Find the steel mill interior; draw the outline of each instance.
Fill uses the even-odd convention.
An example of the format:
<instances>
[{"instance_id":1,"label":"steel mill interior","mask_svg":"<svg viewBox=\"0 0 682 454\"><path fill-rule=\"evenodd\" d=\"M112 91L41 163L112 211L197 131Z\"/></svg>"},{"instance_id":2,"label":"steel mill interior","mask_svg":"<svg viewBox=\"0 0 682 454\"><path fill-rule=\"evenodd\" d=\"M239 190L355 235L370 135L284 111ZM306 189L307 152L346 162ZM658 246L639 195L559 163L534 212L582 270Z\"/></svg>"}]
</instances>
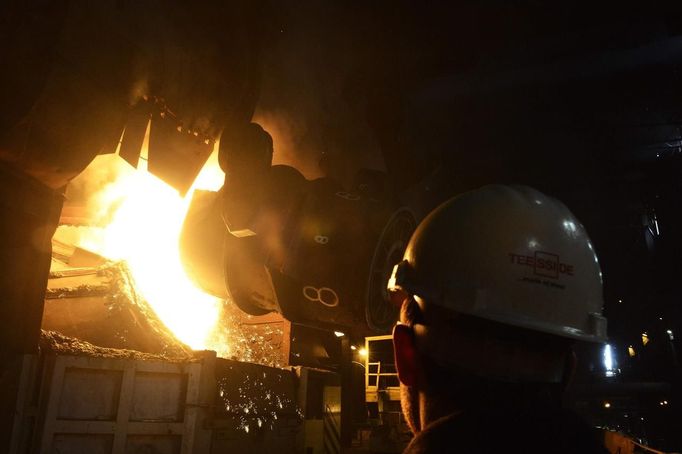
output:
<instances>
[{"instance_id":1,"label":"steel mill interior","mask_svg":"<svg viewBox=\"0 0 682 454\"><path fill-rule=\"evenodd\" d=\"M445 448L428 450L429 404L407 407L409 390L429 396L427 365L414 379L400 352L413 341L418 355L464 355L484 371L511 362L514 373L529 377L532 369L509 349L504 360L486 356L495 340L466 343L461 336L484 336L512 320L517 333L535 329L531 319L484 315L496 305L494 284L525 286L538 301L545 292L567 295L588 266L526 234L527 249L500 249L501 265L485 258L508 234L540 228L532 216L505 203L476 217L484 201L450 221L469 232L454 250L455 228L429 227L452 198L491 191L545 194L571 210L559 228L573 240L585 237L598 277L598 308L580 321L601 334L586 342L575 328L563 327L571 353L561 378L561 407L577 417L605 453L682 453L682 2L669 2L412 1L156 0L29 0L0 2L0 432L0 454L76 454L361 453L493 452L483 448L470 450L464 428L451 433ZM451 294L402 283L441 279L417 254L422 244L443 251L433 269L475 270L480 262L487 270L454 293L476 297L448 327L458 333L437 344L421 344L417 325L431 326L428 321L406 322L408 308L447 305ZM541 424L522 433L503 411L471 430L508 447L508 452L536 452L529 447L543 438ZM542 452L569 452L573 437L567 428L547 442ZM484 385L451 380L443 401ZM543 335L509 335L503 340L527 347L537 339L555 339L542 328ZM562 308L544 306L542 316L562 317ZM561 343L550 340L539 350L545 353ZM522 277L504 281L508 269ZM410 411L421 412L416 429Z\"/></svg>"}]
</instances>

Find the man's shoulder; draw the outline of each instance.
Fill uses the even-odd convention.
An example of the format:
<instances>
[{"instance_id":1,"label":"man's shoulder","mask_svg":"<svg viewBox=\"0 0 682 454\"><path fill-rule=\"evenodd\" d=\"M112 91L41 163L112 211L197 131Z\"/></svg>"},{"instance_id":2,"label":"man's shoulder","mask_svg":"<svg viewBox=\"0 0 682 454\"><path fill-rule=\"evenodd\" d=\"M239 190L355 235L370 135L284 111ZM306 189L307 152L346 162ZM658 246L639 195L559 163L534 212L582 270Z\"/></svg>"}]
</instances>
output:
<instances>
[{"instance_id":1,"label":"man's shoulder","mask_svg":"<svg viewBox=\"0 0 682 454\"><path fill-rule=\"evenodd\" d=\"M607 452L593 430L576 415L566 410L555 409L539 411L535 413L516 413L512 411L490 410L473 413L448 415L430 424L412 440L405 451L406 454L454 453L458 452L469 453L507 452L512 448L518 448L519 452L532 453L550 452L557 453L605 454Z\"/></svg>"}]
</instances>

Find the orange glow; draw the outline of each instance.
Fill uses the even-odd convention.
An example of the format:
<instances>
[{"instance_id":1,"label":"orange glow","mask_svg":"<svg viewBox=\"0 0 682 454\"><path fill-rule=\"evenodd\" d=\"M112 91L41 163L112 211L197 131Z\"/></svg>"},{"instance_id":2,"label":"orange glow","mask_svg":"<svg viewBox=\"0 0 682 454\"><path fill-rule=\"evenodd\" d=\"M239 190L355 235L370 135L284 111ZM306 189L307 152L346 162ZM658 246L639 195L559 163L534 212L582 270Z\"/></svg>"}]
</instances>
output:
<instances>
[{"instance_id":1,"label":"orange glow","mask_svg":"<svg viewBox=\"0 0 682 454\"><path fill-rule=\"evenodd\" d=\"M224 175L218 164L216 147L187 195L183 198L170 186L146 171L146 161L141 159L138 169L134 169L117 156L113 155L98 156L90 166L114 166L116 179L94 195L88 203L96 209L94 223L105 226L100 229L90 229L86 235L80 235L78 245L112 260L125 260L133 274L138 290L153 308L159 317L174 333L178 339L195 349L211 349L226 355L227 347L216 340L216 325L219 318L220 300L195 287L187 277L181 265L178 243L181 229L194 189L217 190L223 185Z\"/></svg>"}]
</instances>

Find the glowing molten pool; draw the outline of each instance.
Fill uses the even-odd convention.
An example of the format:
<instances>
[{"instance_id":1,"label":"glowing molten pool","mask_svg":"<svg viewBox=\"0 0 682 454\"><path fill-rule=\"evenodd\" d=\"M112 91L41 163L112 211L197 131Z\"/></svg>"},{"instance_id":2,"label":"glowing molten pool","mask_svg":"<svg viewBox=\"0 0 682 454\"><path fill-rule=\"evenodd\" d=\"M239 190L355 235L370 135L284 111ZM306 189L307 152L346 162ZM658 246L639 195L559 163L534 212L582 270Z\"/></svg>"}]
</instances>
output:
<instances>
[{"instance_id":1,"label":"glowing molten pool","mask_svg":"<svg viewBox=\"0 0 682 454\"><path fill-rule=\"evenodd\" d=\"M78 238L79 245L112 260L126 260L136 282L137 289L153 308L159 317L176 336L180 340L195 349L212 349L221 352L227 348L215 338L216 325L219 318L220 300L199 290L187 277L181 265L178 243L180 232L194 189L204 189L217 190L223 184L224 176L217 163L217 153L213 152L188 194L183 198L171 187L146 171L146 161L141 159L139 169L134 169L116 155L98 156L89 167L106 168L110 179L114 176L113 180L91 195L88 205L92 213L91 218L104 228L93 229Z\"/></svg>"}]
</instances>

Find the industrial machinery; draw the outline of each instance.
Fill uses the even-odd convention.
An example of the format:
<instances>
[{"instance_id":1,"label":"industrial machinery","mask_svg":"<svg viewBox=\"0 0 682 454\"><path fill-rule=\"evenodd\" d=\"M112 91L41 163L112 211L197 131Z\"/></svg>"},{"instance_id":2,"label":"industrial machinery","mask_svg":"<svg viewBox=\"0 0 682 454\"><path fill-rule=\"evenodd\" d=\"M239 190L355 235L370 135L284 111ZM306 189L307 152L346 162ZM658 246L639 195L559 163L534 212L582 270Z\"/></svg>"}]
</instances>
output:
<instances>
[{"instance_id":1,"label":"industrial machinery","mask_svg":"<svg viewBox=\"0 0 682 454\"><path fill-rule=\"evenodd\" d=\"M147 159L147 169L184 195L221 134L254 121L292 147L287 155L243 191L195 192L181 244L185 267L202 289L230 300L248 314L278 313L309 330L306 345L324 329L335 342L331 329L350 334L341 340L385 332L396 318L383 290L385 279L416 223L444 198L492 182L525 183L563 199L590 228L609 280L614 302L624 294L640 295L647 288L646 305L614 304L609 308L622 314L622 330L610 334L624 343L632 321L676 305L679 295L676 262L681 242L673 235L679 224L680 90L682 28L678 2L641 2L635 10L618 3L568 2L542 8L538 2L405 2L343 3L208 0L197 3L155 0L131 2L71 0L54 2L26 1L0 4L0 61L4 65L0 80L0 289L0 352L1 426L13 428L24 359L38 350L51 256L51 243L65 199L65 186L98 155L119 151L132 166ZM264 221L258 226L243 226L226 214L226 203L250 203ZM354 163L341 171L309 171L324 153ZM647 250L626 247L642 234L641 213L646 213ZM677 437L676 419L660 417L659 425ZM62 314L61 291L46 305ZM0 430L0 451L6 452L10 436ZM149 136L148 155L140 155L145 136ZM289 337L305 338L294 330Z\"/></svg>"},{"instance_id":2,"label":"industrial machinery","mask_svg":"<svg viewBox=\"0 0 682 454\"><path fill-rule=\"evenodd\" d=\"M366 172L376 178L373 182L359 182L353 192L346 191L329 178L307 181L301 176L295 182L297 189L292 191L290 182L274 182L275 194L286 193L288 201L261 205L261 218L266 218L277 226L259 234L238 237L230 233L221 217L223 191L212 193L203 191L196 193L186 219L181 242L181 250L188 274L207 291L226 299L231 299L245 312L256 315L274 311L281 313L290 321L311 326L331 328L360 334L387 331L397 319L397 308L391 304L384 287L394 264L398 262L416 225L416 219L410 210L397 204L388 191L375 190L382 175ZM275 166L272 173L297 173L294 169Z\"/></svg>"}]
</instances>

